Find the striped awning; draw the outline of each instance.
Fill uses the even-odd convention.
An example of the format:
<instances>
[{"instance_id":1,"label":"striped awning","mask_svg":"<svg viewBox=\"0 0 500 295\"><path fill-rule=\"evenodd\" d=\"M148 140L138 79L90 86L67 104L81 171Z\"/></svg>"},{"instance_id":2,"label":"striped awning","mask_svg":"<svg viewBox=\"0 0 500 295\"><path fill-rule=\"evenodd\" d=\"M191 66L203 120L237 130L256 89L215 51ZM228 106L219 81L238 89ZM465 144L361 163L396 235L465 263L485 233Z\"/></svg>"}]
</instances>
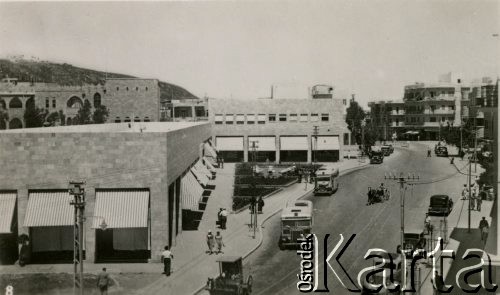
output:
<instances>
[{"instance_id":1,"label":"striped awning","mask_svg":"<svg viewBox=\"0 0 500 295\"><path fill-rule=\"evenodd\" d=\"M199 202L201 198L203 193L203 189L198 182L191 171L189 171L181 178L181 205L182 209L194 210L198 210Z\"/></svg>"},{"instance_id":2,"label":"striped awning","mask_svg":"<svg viewBox=\"0 0 500 295\"><path fill-rule=\"evenodd\" d=\"M144 228L148 227L149 199L149 190L106 190L104 191L96 191L96 198L93 222L92 223L92 228L99 228L104 218L107 228Z\"/></svg>"},{"instance_id":3,"label":"striped awning","mask_svg":"<svg viewBox=\"0 0 500 295\"><path fill-rule=\"evenodd\" d=\"M207 156L214 158L214 159L217 158L217 153L213 146L206 142L204 145L204 154Z\"/></svg>"},{"instance_id":4,"label":"striped awning","mask_svg":"<svg viewBox=\"0 0 500 295\"><path fill-rule=\"evenodd\" d=\"M205 162L205 164L210 171L211 172L216 172L215 168L212 163L213 159L207 157L203 157L203 158Z\"/></svg>"},{"instance_id":5,"label":"striped awning","mask_svg":"<svg viewBox=\"0 0 500 295\"><path fill-rule=\"evenodd\" d=\"M208 179L210 179L212 178L212 174L207 167L202 162L201 160L202 159L198 160L194 166L195 169L200 173L206 175Z\"/></svg>"},{"instance_id":6,"label":"striped awning","mask_svg":"<svg viewBox=\"0 0 500 295\"><path fill-rule=\"evenodd\" d=\"M11 229L14 213L16 202L16 193L0 193L0 234L12 233Z\"/></svg>"},{"instance_id":7,"label":"striped awning","mask_svg":"<svg viewBox=\"0 0 500 295\"><path fill-rule=\"evenodd\" d=\"M338 150L340 149L339 138L338 136L318 136L316 141L314 137L311 138L313 148L318 151L327 150Z\"/></svg>"},{"instance_id":8,"label":"striped awning","mask_svg":"<svg viewBox=\"0 0 500 295\"><path fill-rule=\"evenodd\" d=\"M209 182L209 178L204 174L199 171L193 167L190 169L198 181L201 185L206 186Z\"/></svg>"},{"instance_id":9,"label":"striped awning","mask_svg":"<svg viewBox=\"0 0 500 295\"><path fill-rule=\"evenodd\" d=\"M70 203L73 198L68 191L44 191L42 192L33 192L29 193L28 202L24 224L25 228L26 227L64 226L73 226L74 208Z\"/></svg>"}]
</instances>

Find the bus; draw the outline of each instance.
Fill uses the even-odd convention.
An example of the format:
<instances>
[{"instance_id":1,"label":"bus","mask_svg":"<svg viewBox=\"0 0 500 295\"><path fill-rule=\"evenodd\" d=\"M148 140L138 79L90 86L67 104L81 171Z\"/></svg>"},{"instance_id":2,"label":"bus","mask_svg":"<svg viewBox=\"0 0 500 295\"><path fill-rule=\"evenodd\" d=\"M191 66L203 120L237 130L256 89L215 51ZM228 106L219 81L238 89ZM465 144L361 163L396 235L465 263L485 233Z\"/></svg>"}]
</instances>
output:
<instances>
[{"instance_id":1,"label":"bus","mask_svg":"<svg viewBox=\"0 0 500 295\"><path fill-rule=\"evenodd\" d=\"M313 205L311 201L303 200L298 200L293 205L285 207L282 211L281 216L281 233L279 241L279 248L282 250L289 246L298 247L300 243L299 239L307 237L312 232L313 220Z\"/></svg>"},{"instance_id":2,"label":"bus","mask_svg":"<svg viewBox=\"0 0 500 295\"><path fill-rule=\"evenodd\" d=\"M338 188L338 183L339 169L329 169L321 168L316 171L314 195L319 195L323 194L332 195Z\"/></svg>"}]
</instances>

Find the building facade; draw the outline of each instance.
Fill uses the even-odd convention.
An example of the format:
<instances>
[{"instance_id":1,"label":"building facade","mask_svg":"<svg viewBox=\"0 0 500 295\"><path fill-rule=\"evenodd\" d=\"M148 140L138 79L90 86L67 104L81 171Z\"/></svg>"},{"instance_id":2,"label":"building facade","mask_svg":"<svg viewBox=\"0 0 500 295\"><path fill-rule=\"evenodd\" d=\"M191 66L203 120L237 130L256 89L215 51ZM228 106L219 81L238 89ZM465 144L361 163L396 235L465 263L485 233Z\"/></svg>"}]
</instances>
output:
<instances>
[{"instance_id":1,"label":"building facade","mask_svg":"<svg viewBox=\"0 0 500 295\"><path fill-rule=\"evenodd\" d=\"M159 261L161 251L165 245L175 245L177 236L183 230L182 217L184 210L192 210L201 198L200 184L186 181L193 178L192 169L203 156L203 147L211 135L210 126L206 123L137 123L70 126L8 130L0 132L0 162L2 166L0 189L0 245L2 254L13 252L10 258L17 259L17 236L27 234L30 240L29 246L33 262L72 262L73 252L73 208L70 204L71 197L68 192L69 180L85 180L86 219L84 248L87 262L134 262ZM108 228L102 231L99 226L104 221Z\"/></svg>"},{"instance_id":2,"label":"building facade","mask_svg":"<svg viewBox=\"0 0 500 295\"><path fill-rule=\"evenodd\" d=\"M210 99L208 105L208 113L209 121L212 125L212 135L213 141L219 153L227 161L237 162L242 161L277 162L333 162L342 159L342 149L344 137L349 137L343 114L344 107L341 100L333 99L262 99L248 100Z\"/></svg>"},{"instance_id":3,"label":"building facade","mask_svg":"<svg viewBox=\"0 0 500 295\"><path fill-rule=\"evenodd\" d=\"M107 79L104 85L63 86L53 83L40 83L20 82L13 78L0 81L0 107L6 111L9 117L8 121L0 123L0 129L14 129L27 127L24 116L27 105L32 104L39 108L47 110L49 114L53 112L62 112L65 117L65 122L61 122L61 125L72 125L73 120L81 107L87 99L93 108L103 105L109 109L108 122L154 122L160 120L160 91L157 79Z\"/></svg>"},{"instance_id":4,"label":"building facade","mask_svg":"<svg viewBox=\"0 0 500 295\"><path fill-rule=\"evenodd\" d=\"M439 140L442 128L450 126L460 127L469 120L473 121L473 125L477 127L480 138L488 137L493 139L491 120L492 112L496 112L498 103L497 95L498 91L498 80L495 84L491 79L484 78L481 82L462 84L459 78L455 83L447 82L441 82L433 84L416 83L412 85L405 86L403 101L381 101L369 103L371 123L375 125L384 140L390 139L393 134L397 134L398 138L429 140Z\"/></svg>"}]
</instances>

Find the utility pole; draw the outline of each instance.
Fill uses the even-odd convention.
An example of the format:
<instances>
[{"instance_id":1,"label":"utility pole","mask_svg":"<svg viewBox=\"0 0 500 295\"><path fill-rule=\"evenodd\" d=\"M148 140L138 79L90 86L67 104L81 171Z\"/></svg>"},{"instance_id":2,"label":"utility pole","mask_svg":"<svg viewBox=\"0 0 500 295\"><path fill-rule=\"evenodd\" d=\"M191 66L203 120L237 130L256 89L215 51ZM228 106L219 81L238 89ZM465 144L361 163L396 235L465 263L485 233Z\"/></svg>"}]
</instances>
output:
<instances>
[{"instance_id":1,"label":"utility pole","mask_svg":"<svg viewBox=\"0 0 500 295\"><path fill-rule=\"evenodd\" d=\"M85 199L85 190L84 188L85 182L81 181L69 181L69 194L75 198L69 203L74 207L74 251L73 255L74 259L74 294L78 294L83 295L84 286L83 273L83 231L84 221Z\"/></svg>"},{"instance_id":2,"label":"utility pole","mask_svg":"<svg viewBox=\"0 0 500 295\"><path fill-rule=\"evenodd\" d=\"M419 180L419 175L415 176L414 174L410 175L410 174L405 178L401 172L399 178L395 174L389 173L389 175L384 175L384 179L389 180L396 180L400 185L400 194L401 224L400 235L401 263L405 262L406 256L405 258L404 239L404 204L405 198L406 184L410 181ZM402 271L401 288L401 293L404 294L403 290L405 289L406 285L406 264L404 264L401 270Z\"/></svg>"},{"instance_id":3,"label":"utility pole","mask_svg":"<svg viewBox=\"0 0 500 295\"><path fill-rule=\"evenodd\" d=\"M257 207L257 202L255 202L252 206L250 214L251 214L251 226L253 229L253 237L255 240L256 235L257 225L257 214L258 216ZM256 171L256 155L258 147L258 141L250 141L251 144L252 154L253 170L255 174Z\"/></svg>"},{"instance_id":4,"label":"utility pole","mask_svg":"<svg viewBox=\"0 0 500 295\"><path fill-rule=\"evenodd\" d=\"M471 160L471 156L469 156L469 165L468 184L469 198L468 205L468 233L472 232L471 231L471 199L472 195L471 182L471 169L472 165Z\"/></svg>"},{"instance_id":5,"label":"utility pole","mask_svg":"<svg viewBox=\"0 0 500 295\"><path fill-rule=\"evenodd\" d=\"M317 140L319 131L319 126L315 125L314 124L313 128L314 145L313 146L313 167L315 167L316 161Z\"/></svg>"}]
</instances>

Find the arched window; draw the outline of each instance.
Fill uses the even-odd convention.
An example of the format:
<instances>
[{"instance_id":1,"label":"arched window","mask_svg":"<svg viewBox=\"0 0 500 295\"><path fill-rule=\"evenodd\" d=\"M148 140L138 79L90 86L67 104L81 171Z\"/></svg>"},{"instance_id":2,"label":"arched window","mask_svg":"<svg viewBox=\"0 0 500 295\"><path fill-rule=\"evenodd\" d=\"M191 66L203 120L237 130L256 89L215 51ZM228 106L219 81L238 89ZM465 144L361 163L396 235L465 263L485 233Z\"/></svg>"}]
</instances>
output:
<instances>
[{"instance_id":1,"label":"arched window","mask_svg":"<svg viewBox=\"0 0 500 295\"><path fill-rule=\"evenodd\" d=\"M17 118L13 118L9 123L9 129L18 129L23 128L23 124L21 120Z\"/></svg>"},{"instance_id":2,"label":"arched window","mask_svg":"<svg viewBox=\"0 0 500 295\"><path fill-rule=\"evenodd\" d=\"M70 108L81 108L83 106L83 102L82 101L79 97L75 96L72 96L67 102L67 107Z\"/></svg>"},{"instance_id":3,"label":"arched window","mask_svg":"<svg viewBox=\"0 0 500 295\"><path fill-rule=\"evenodd\" d=\"M68 117L66 121L66 125L72 125L72 118Z\"/></svg>"},{"instance_id":4,"label":"arched window","mask_svg":"<svg viewBox=\"0 0 500 295\"><path fill-rule=\"evenodd\" d=\"M9 104L9 108L22 108L23 106L22 107L22 102L18 97L14 97L14 98L10 100Z\"/></svg>"},{"instance_id":5,"label":"arched window","mask_svg":"<svg viewBox=\"0 0 500 295\"><path fill-rule=\"evenodd\" d=\"M94 96L94 107L97 107L101 106L101 95L99 93L95 93Z\"/></svg>"},{"instance_id":6,"label":"arched window","mask_svg":"<svg viewBox=\"0 0 500 295\"><path fill-rule=\"evenodd\" d=\"M30 97L26 102L26 108L30 107L34 107L35 106L35 102L33 97Z\"/></svg>"}]
</instances>

